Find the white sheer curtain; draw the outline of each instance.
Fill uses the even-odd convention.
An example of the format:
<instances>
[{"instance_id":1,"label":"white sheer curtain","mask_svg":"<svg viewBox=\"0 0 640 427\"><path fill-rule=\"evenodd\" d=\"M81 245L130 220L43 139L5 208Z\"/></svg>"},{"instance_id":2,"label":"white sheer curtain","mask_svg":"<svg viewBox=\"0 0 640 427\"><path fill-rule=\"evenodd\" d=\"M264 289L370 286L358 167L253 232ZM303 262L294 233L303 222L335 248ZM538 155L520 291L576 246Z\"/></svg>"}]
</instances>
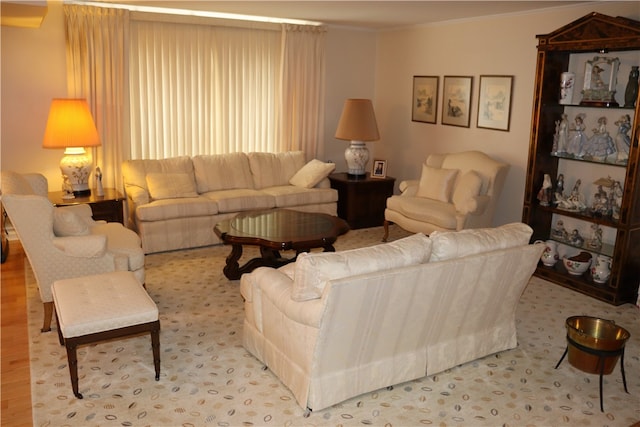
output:
<instances>
[{"instance_id":1,"label":"white sheer curtain","mask_svg":"<svg viewBox=\"0 0 640 427\"><path fill-rule=\"evenodd\" d=\"M288 24L283 26L282 107L284 113L282 117L280 137L282 150L303 150L309 159L320 156L324 138L323 126L324 118L325 70L325 35L326 31L325 27L293 25Z\"/></svg>"},{"instance_id":2,"label":"white sheer curtain","mask_svg":"<svg viewBox=\"0 0 640 427\"><path fill-rule=\"evenodd\" d=\"M128 83L128 53L129 11L120 9L73 5L64 5L67 55L68 97L86 98L92 111L101 140L102 146L93 150L94 164L101 167L103 175L103 187L122 189L121 163L128 155L129 148L128 101L127 89Z\"/></svg>"}]
</instances>

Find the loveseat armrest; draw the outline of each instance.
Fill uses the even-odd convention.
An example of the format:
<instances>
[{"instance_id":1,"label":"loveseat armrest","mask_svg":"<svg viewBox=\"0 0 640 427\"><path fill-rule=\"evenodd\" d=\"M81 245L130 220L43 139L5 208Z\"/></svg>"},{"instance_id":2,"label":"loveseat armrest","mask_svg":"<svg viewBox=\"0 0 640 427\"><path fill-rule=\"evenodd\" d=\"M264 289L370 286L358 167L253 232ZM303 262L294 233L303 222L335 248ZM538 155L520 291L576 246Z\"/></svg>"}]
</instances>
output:
<instances>
[{"instance_id":1,"label":"loveseat armrest","mask_svg":"<svg viewBox=\"0 0 640 427\"><path fill-rule=\"evenodd\" d=\"M54 246L63 253L68 256L82 258L98 258L104 256L107 250L107 235L86 235L83 236L54 237L52 240Z\"/></svg>"},{"instance_id":2,"label":"loveseat armrest","mask_svg":"<svg viewBox=\"0 0 640 427\"><path fill-rule=\"evenodd\" d=\"M402 196L416 196L419 185L419 180L405 180L399 183L399 189L402 194Z\"/></svg>"}]
</instances>

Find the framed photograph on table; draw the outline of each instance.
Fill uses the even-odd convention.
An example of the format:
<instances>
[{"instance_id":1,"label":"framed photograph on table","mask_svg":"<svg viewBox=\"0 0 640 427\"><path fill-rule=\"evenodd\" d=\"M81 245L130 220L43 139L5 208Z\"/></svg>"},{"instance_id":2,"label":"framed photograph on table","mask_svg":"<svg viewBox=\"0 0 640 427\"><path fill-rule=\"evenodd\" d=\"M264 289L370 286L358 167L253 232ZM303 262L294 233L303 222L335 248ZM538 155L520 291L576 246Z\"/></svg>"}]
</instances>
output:
<instances>
[{"instance_id":1,"label":"framed photograph on table","mask_svg":"<svg viewBox=\"0 0 640 427\"><path fill-rule=\"evenodd\" d=\"M465 127L470 127L471 94L473 77L469 76L444 76L443 89L443 99L441 124Z\"/></svg>"},{"instance_id":2,"label":"framed photograph on table","mask_svg":"<svg viewBox=\"0 0 640 427\"><path fill-rule=\"evenodd\" d=\"M371 175L372 178L385 178L386 176L386 172L387 164L386 160L379 160L377 159L373 161L373 167Z\"/></svg>"},{"instance_id":3,"label":"framed photograph on table","mask_svg":"<svg viewBox=\"0 0 640 427\"><path fill-rule=\"evenodd\" d=\"M412 106L412 121L420 122L436 124L437 120L438 86L439 80L437 76L413 76L413 83Z\"/></svg>"},{"instance_id":4,"label":"framed photograph on table","mask_svg":"<svg viewBox=\"0 0 640 427\"><path fill-rule=\"evenodd\" d=\"M505 131L509 131L513 76L485 75L481 75L479 85L478 110L477 127Z\"/></svg>"}]
</instances>

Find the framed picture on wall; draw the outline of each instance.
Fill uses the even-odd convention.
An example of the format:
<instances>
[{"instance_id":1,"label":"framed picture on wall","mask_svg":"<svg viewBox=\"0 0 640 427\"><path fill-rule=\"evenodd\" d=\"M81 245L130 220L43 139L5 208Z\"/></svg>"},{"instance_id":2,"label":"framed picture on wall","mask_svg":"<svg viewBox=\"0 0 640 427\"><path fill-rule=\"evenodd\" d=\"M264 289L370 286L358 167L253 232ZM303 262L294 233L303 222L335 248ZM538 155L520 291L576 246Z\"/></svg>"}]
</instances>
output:
<instances>
[{"instance_id":1,"label":"framed picture on wall","mask_svg":"<svg viewBox=\"0 0 640 427\"><path fill-rule=\"evenodd\" d=\"M481 75L479 83L478 110L477 127L505 131L509 131L513 76L485 75Z\"/></svg>"},{"instance_id":2,"label":"framed picture on wall","mask_svg":"<svg viewBox=\"0 0 640 427\"><path fill-rule=\"evenodd\" d=\"M470 122L471 94L473 77L469 76L444 76L443 89L443 99L441 123L447 125L470 127Z\"/></svg>"},{"instance_id":3,"label":"framed picture on wall","mask_svg":"<svg viewBox=\"0 0 640 427\"><path fill-rule=\"evenodd\" d=\"M436 76L413 76L413 83L412 106L412 121L420 122L436 124L437 120L438 88L439 78Z\"/></svg>"},{"instance_id":4,"label":"framed picture on wall","mask_svg":"<svg viewBox=\"0 0 640 427\"><path fill-rule=\"evenodd\" d=\"M377 159L373 161L373 167L371 175L371 177L376 178L385 178L386 176L386 172L387 164L386 160L381 160Z\"/></svg>"}]
</instances>

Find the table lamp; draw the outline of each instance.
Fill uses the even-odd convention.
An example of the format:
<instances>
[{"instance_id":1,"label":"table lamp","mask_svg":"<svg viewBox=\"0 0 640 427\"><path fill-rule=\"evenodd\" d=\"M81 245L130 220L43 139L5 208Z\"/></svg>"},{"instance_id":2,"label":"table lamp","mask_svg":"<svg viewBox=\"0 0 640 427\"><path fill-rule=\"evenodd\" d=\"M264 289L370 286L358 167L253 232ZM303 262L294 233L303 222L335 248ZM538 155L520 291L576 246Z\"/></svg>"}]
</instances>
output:
<instances>
[{"instance_id":1,"label":"table lamp","mask_svg":"<svg viewBox=\"0 0 640 427\"><path fill-rule=\"evenodd\" d=\"M90 153L85 152L85 147L93 147L101 145L93 119L87 103L85 99L53 99L50 109L42 147L55 149L64 148L64 156L59 163L65 185L65 190L71 191L74 196L86 196L91 194L88 181L92 168L92 159Z\"/></svg>"},{"instance_id":2,"label":"table lamp","mask_svg":"<svg viewBox=\"0 0 640 427\"><path fill-rule=\"evenodd\" d=\"M369 157L369 152L364 141L374 141L379 139L379 133L372 103L370 99L346 99L340 120L335 134L335 138L345 140L351 140L350 146L345 151L345 158L348 168L348 175L359 177L366 175L366 167Z\"/></svg>"}]
</instances>

